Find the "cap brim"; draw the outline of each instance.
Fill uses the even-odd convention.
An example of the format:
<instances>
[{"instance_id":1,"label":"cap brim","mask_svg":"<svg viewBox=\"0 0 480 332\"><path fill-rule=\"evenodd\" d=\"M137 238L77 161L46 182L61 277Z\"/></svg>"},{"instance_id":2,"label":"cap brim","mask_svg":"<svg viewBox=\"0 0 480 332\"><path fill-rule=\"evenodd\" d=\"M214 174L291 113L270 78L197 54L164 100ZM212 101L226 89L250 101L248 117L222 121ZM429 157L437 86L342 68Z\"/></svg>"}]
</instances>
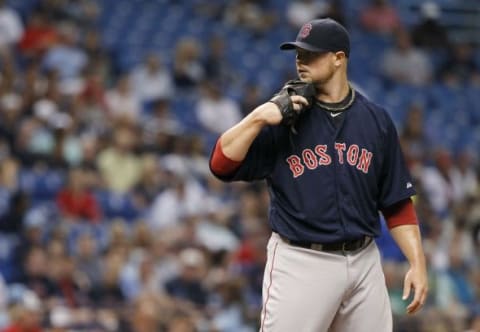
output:
<instances>
[{"instance_id":1,"label":"cap brim","mask_svg":"<svg viewBox=\"0 0 480 332\"><path fill-rule=\"evenodd\" d=\"M293 50L297 48L305 49L305 50L313 52L324 52L325 50L318 48L315 47L309 44L302 42L297 41L293 42L286 42L280 45L280 49L283 50Z\"/></svg>"}]
</instances>

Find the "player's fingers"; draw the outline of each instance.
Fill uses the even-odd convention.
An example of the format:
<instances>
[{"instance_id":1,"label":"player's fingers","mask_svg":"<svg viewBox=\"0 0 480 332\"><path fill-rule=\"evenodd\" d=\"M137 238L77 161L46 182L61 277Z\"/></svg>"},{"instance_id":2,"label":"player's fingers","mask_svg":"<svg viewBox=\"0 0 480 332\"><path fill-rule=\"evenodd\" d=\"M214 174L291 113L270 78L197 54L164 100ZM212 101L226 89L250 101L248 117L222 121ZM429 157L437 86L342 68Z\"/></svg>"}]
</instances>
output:
<instances>
[{"instance_id":1,"label":"player's fingers","mask_svg":"<svg viewBox=\"0 0 480 332\"><path fill-rule=\"evenodd\" d=\"M404 282L404 286L402 299L404 300L408 298L410 294L411 288L411 282L409 278L407 277Z\"/></svg>"},{"instance_id":2,"label":"player's fingers","mask_svg":"<svg viewBox=\"0 0 480 332\"><path fill-rule=\"evenodd\" d=\"M425 303L427 298L428 291L428 289L426 286L423 290L422 295L420 299L420 304L422 308Z\"/></svg>"},{"instance_id":3,"label":"player's fingers","mask_svg":"<svg viewBox=\"0 0 480 332\"><path fill-rule=\"evenodd\" d=\"M300 104L304 106L308 106L309 105L308 101L305 97L298 95L294 95L290 97L292 98L291 99L293 104Z\"/></svg>"},{"instance_id":4,"label":"player's fingers","mask_svg":"<svg viewBox=\"0 0 480 332\"><path fill-rule=\"evenodd\" d=\"M426 298L427 293L427 289L426 285L420 285L414 286L415 291L415 295L414 299L407 308L407 312L411 314L412 314L418 311L424 305Z\"/></svg>"},{"instance_id":5,"label":"player's fingers","mask_svg":"<svg viewBox=\"0 0 480 332\"><path fill-rule=\"evenodd\" d=\"M407 308L407 313L413 313L418 309L420 305L420 301L421 293L419 290L415 289L414 292L415 295L414 298Z\"/></svg>"},{"instance_id":6,"label":"player's fingers","mask_svg":"<svg viewBox=\"0 0 480 332\"><path fill-rule=\"evenodd\" d=\"M415 313L416 312L422 308L426 300L427 292L427 291L426 287L422 287L418 292L420 295L417 302L416 301L417 296L415 296L415 298L412 302L407 308L407 312L411 314Z\"/></svg>"}]
</instances>

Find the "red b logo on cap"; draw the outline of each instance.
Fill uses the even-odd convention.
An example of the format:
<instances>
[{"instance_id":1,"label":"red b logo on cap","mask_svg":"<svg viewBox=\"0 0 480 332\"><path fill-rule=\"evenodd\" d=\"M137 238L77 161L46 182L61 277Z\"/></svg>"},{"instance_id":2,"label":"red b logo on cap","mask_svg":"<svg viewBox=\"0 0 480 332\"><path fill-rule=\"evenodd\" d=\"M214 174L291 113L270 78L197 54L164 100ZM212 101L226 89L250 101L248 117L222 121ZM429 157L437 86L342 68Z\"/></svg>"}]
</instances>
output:
<instances>
[{"instance_id":1,"label":"red b logo on cap","mask_svg":"<svg viewBox=\"0 0 480 332\"><path fill-rule=\"evenodd\" d=\"M309 22L302 27L302 28L299 34L299 35L302 39L306 38L309 35L312 28L312 26Z\"/></svg>"}]
</instances>

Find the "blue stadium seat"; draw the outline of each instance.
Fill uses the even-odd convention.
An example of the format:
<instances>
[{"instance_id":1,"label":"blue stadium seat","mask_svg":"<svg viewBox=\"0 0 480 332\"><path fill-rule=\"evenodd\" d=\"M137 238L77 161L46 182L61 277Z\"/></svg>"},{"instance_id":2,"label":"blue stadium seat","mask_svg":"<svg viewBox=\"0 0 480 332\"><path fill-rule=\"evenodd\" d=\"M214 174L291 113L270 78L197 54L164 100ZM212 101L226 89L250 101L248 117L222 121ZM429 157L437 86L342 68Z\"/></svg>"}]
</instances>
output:
<instances>
[{"instance_id":1,"label":"blue stadium seat","mask_svg":"<svg viewBox=\"0 0 480 332\"><path fill-rule=\"evenodd\" d=\"M8 235L0 233L0 273L7 283L12 281L18 276L19 272L19 263L17 260L16 252L20 243L20 238L16 235Z\"/></svg>"},{"instance_id":2,"label":"blue stadium seat","mask_svg":"<svg viewBox=\"0 0 480 332\"><path fill-rule=\"evenodd\" d=\"M41 171L23 168L20 172L19 179L20 188L30 194L33 203L41 201L54 200L58 192L65 185L65 176L64 172L50 169Z\"/></svg>"},{"instance_id":3,"label":"blue stadium seat","mask_svg":"<svg viewBox=\"0 0 480 332\"><path fill-rule=\"evenodd\" d=\"M107 191L99 191L95 193L103 213L106 219L122 218L128 221L132 221L139 216L139 212L137 208L134 203L130 194L120 194Z\"/></svg>"}]
</instances>

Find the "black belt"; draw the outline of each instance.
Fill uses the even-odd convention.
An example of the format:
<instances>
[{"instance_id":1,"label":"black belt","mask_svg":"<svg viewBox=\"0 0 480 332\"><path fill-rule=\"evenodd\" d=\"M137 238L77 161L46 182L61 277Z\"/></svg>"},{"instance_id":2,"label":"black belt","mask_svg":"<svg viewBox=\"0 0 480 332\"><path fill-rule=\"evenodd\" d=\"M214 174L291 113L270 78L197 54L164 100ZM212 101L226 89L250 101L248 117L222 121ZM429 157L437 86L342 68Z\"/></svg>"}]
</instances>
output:
<instances>
[{"instance_id":1,"label":"black belt","mask_svg":"<svg viewBox=\"0 0 480 332\"><path fill-rule=\"evenodd\" d=\"M365 236L355 240L338 242L322 244L318 243L307 242L299 241L294 241L286 239L282 237L285 241L291 245L313 250L329 252L340 252L344 253L356 251L365 247L373 241L372 237Z\"/></svg>"}]
</instances>

